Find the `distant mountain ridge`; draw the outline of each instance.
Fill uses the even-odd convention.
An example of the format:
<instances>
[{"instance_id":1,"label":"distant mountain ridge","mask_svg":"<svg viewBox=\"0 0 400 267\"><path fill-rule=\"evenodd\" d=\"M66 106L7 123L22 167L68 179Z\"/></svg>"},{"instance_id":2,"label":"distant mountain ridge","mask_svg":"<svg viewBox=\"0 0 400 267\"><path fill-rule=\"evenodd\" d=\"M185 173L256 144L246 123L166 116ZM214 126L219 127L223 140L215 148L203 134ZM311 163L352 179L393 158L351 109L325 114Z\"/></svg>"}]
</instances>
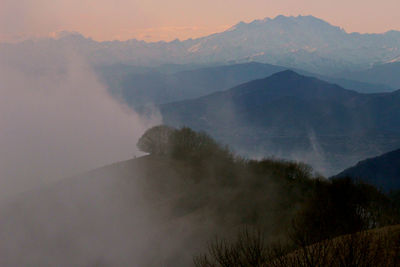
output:
<instances>
[{"instance_id":1,"label":"distant mountain ridge","mask_svg":"<svg viewBox=\"0 0 400 267\"><path fill-rule=\"evenodd\" d=\"M225 142L241 153L257 157L274 156L304 161L313 165L327 175L331 175L355 163L363 158L373 156L400 147L400 90L390 93L362 94L310 77L300 75L292 71L283 71L266 78L245 83L226 91L215 93L195 99L167 104L160 107L164 122L176 126L186 125L197 130L204 130L214 136L217 140Z\"/></svg>"},{"instance_id":2,"label":"distant mountain ridge","mask_svg":"<svg viewBox=\"0 0 400 267\"><path fill-rule=\"evenodd\" d=\"M17 52L21 49L27 49L36 51L43 49L54 50L61 46L70 46L78 50L80 54L87 56L93 64L107 64L120 63L142 65L157 65L167 63L220 63L258 61L260 62L299 68L314 72L326 74L365 68L373 63L386 62L400 56L400 31L391 31L381 34L371 34L347 33L342 29L312 16L302 16L292 17L278 16L273 19L256 20L249 23L242 22L225 31L200 38L181 41L147 43L139 40L97 42L76 34L64 34L58 39L47 39L36 41L27 41L16 45L0 44L0 57Z\"/></svg>"},{"instance_id":3,"label":"distant mountain ridge","mask_svg":"<svg viewBox=\"0 0 400 267\"><path fill-rule=\"evenodd\" d=\"M397 150L389 152L374 158L369 158L359 162L354 166L347 169L334 176L335 177L349 177L366 182L381 188L386 191L395 190L400 190L400 149Z\"/></svg>"},{"instance_id":4,"label":"distant mountain ridge","mask_svg":"<svg viewBox=\"0 0 400 267\"><path fill-rule=\"evenodd\" d=\"M123 98L130 106L135 107L147 104L161 104L183 100L202 96L219 91L225 90L240 84L253 80L262 78L287 69L286 67L254 62L208 67L206 67L170 73L164 73L155 68L143 68L131 66L124 66L118 65L105 67L100 70L101 77L104 77L112 92L117 94ZM378 84L366 83L310 73L306 71L298 69L293 69L298 73L319 78L326 81L337 84L345 88L365 93L372 92L383 92L392 91L394 90L382 84Z\"/></svg>"}]
</instances>

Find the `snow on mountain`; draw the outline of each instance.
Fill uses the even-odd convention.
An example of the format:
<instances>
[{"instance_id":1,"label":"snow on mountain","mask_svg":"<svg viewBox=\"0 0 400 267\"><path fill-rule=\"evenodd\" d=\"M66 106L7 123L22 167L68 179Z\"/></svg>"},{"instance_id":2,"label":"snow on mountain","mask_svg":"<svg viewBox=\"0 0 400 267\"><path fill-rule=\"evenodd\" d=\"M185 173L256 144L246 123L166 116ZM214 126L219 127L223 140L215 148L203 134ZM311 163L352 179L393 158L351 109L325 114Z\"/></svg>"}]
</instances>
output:
<instances>
[{"instance_id":1,"label":"snow on mountain","mask_svg":"<svg viewBox=\"0 0 400 267\"><path fill-rule=\"evenodd\" d=\"M175 40L171 42L156 42L150 43L138 40L98 42L75 33L58 33L57 38L41 41L46 49L50 46L56 49L59 44L68 44L95 64L108 64L119 63L141 65L158 65L167 63L188 64L200 64L256 61L292 67L297 67L320 73L329 73L364 68L378 62L384 62L398 59L400 48L400 31L390 31L383 34L370 34L348 33L341 28L312 16L305 16L289 17L280 15L272 19L267 18L250 22L240 22L226 31L195 39L190 39L183 41ZM24 46L28 46L32 49L41 50L40 42L33 44L26 42ZM19 44L11 47L7 46L7 54L11 51L18 51ZM4 51L4 46L0 44L0 56Z\"/></svg>"}]
</instances>

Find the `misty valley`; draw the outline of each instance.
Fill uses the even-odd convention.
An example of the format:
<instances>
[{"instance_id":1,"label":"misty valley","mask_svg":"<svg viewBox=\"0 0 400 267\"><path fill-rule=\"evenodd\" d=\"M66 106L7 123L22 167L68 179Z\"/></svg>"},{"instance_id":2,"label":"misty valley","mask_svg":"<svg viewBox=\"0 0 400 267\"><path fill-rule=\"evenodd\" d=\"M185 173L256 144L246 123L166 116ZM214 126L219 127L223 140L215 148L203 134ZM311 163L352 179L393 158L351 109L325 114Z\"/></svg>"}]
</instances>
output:
<instances>
[{"instance_id":1,"label":"misty valley","mask_svg":"<svg viewBox=\"0 0 400 267\"><path fill-rule=\"evenodd\" d=\"M280 16L239 23L221 32L194 39L152 42L134 39L123 41L98 41L75 32L63 32L49 37L13 42L0 42L0 266L191 266L204 267L255 266L294 267L351 266L400 266L400 31L370 34L352 33L313 16Z\"/></svg>"}]
</instances>

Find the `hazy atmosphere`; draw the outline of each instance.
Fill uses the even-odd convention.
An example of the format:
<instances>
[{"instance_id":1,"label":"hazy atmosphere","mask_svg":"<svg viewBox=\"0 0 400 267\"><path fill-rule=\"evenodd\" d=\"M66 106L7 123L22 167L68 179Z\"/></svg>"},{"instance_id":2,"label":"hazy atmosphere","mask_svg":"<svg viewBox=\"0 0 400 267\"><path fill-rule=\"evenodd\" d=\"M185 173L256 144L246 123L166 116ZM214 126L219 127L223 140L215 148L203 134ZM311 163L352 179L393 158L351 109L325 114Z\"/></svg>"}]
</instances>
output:
<instances>
[{"instance_id":1,"label":"hazy atmosphere","mask_svg":"<svg viewBox=\"0 0 400 267\"><path fill-rule=\"evenodd\" d=\"M161 123L161 118L157 113L147 118L141 117L128 107L110 96L105 85L101 83L91 67L86 63L84 58L74 53L74 51L65 49L53 53L49 52L44 60L38 55L26 56L21 59L21 55L8 55L14 62L0 62L0 123L1 127L0 134L1 153L0 158L0 198L36 187L45 183L83 172L113 162L128 159L137 153L135 146L138 139L148 127Z\"/></svg>"},{"instance_id":2,"label":"hazy atmosphere","mask_svg":"<svg viewBox=\"0 0 400 267\"><path fill-rule=\"evenodd\" d=\"M51 266L98 266L295 267L350 267L400 266L400 241L400 21L398 0L274 1L251 0L247 1L119 0L0 0L0 267Z\"/></svg>"}]
</instances>

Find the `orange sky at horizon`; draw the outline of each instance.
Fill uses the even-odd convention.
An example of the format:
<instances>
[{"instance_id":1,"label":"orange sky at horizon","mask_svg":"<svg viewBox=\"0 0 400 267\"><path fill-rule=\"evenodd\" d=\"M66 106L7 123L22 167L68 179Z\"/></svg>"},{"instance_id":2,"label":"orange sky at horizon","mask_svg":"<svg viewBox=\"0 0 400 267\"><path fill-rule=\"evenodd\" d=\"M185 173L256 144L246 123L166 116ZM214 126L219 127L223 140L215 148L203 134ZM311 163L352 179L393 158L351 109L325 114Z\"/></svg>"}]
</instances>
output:
<instances>
[{"instance_id":1,"label":"orange sky at horizon","mask_svg":"<svg viewBox=\"0 0 400 267\"><path fill-rule=\"evenodd\" d=\"M110 40L125 40L134 38L148 41L152 41L194 38L225 30L240 21L248 22L258 19L280 15L311 15L321 18L334 25L342 27L348 32L384 32L390 30L400 30L399 0L383 0L379 1L367 0L279 0L205 0L201 1L181 0L73 0L0 0L0 41L14 41L34 37L43 37L58 31L75 31L99 41Z\"/></svg>"}]
</instances>

